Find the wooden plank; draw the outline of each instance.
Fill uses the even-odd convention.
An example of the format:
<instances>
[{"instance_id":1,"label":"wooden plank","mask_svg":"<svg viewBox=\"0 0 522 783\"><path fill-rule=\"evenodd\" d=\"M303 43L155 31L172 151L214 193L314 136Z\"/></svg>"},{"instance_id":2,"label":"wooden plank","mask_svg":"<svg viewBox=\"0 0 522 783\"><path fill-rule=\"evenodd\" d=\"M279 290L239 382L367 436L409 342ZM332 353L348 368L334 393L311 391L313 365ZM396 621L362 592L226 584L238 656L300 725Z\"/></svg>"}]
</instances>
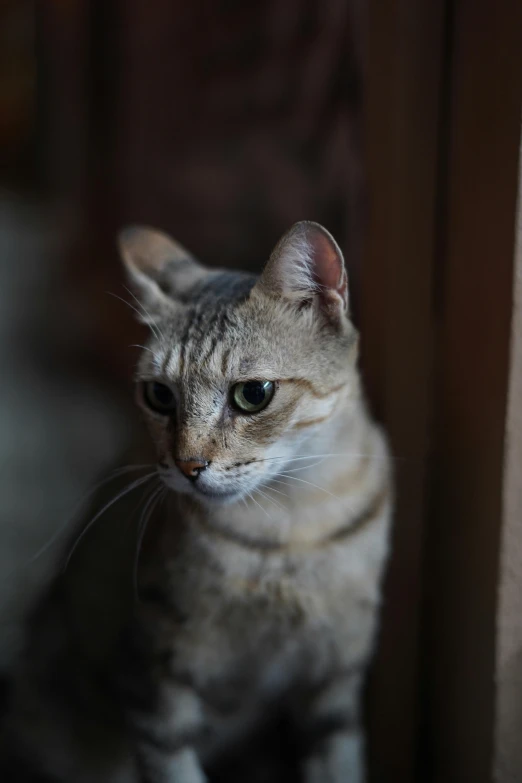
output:
<instances>
[{"instance_id":1,"label":"wooden plank","mask_svg":"<svg viewBox=\"0 0 522 783\"><path fill-rule=\"evenodd\" d=\"M393 544L393 556L385 588L385 603L381 640L370 695L370 732L373 778L377 781L415 781L414 765L418 712L417 673L422 540L429 424L433 333L432 288L436 226L441 80L443 70L444 4L436 0L420 3L416 0L391 0L386 3L371 2L366 33L365 135L370 215L362 274L362 306L361 310L363 366L374 407L389 432L396 461L398 497Z\"/></svg>"},{"instance_id":2,"label":"wooden plank","mask_svg":"<svg viewBox=\"0 0 522 783\"><path fill-rule=\"evenodd\" d=\"M432 514L426 552L428 569L424 650L426 658L425 685L428 698L428 768L422 780L483 783L490 782L494 725L494 658L505 419L508 375L518 151L522 102L522 5L519 0L459 0L455 5L451 108L449 131L445 255L440 290L433 456Z\"/></svg>"}]
</instances>

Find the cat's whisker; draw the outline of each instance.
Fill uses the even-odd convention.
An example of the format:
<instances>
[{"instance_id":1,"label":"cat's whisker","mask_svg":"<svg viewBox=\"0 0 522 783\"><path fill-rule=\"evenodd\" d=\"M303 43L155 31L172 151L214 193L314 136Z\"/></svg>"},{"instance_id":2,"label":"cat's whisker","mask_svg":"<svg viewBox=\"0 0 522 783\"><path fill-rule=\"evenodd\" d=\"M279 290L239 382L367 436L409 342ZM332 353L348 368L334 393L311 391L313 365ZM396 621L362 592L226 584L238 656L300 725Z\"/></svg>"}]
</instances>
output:
<instances>
[{"instance_id":1,"label":"cat's whisker","mask_svg":"<svg viewBox=\"0 0 522 783\"><path fill-rule=\"evenodd\" d=\"M282 481L278 479L272 477L271 482L276 483L290 487L294 489L295 489L295 484L294 486L292 485L288 482ZM279 475L281 474L277 474L275 475Z\"/></svg>"},{"instance_id":2,"label":"cat's whisker","mask_svg":"<svg viewBox=\"0 0 522 783\"><path fill-rule=\"evenodd\" d=\"M285 461L289 463L291 462L314 459L330 457L337 456L341 456L337 454L316 454L314 455L302 455L294 457L284 456L280 456L253 460L254 463L260 462L258 463L269 461Z\"/></svg>"},{"instance_id":3,"label":"cat's whisker","mask_svg":"<svg viewBox=\"0 0 522 783\"><path fill-rule=\"evenodd\" d=\"M284 456L272 457L258 460L254 460L257 462L274 461L284 461L291 462L314 459L331 457L338 456L364 456L366 455L354 454L350 454L346 453L344 454L320 454L304 455L293 457Z\"/></svg>"},{"instance_id":4,"label":"cat's whisker","mask_svg":"<svg viewBox=\"0 0 522 783\"><path fill-rule=\"evenodd\" d=\"M288 470L285 471L285 473L293 473L309 469L317 466L323 463L324 462L324 458L323 458L311 464L307 465L301 467Z\"/></svg>"},{"instance_id":5,"label":"cat's whisker","mask_svg":"<svg viewBox=\"0 0 522 783\"><path fill-rule=\"evenodd\" d=\"M139 561L142 544L148 523L152 515L160 500L164 497L168 490L164 486L154 487L152 492L149 496L143 508L138 529L138 535L133 573L133 580L135 596L139 601L138 584L138 579Z\"/></svg>"},{"instance_id":6,"label":"cat's whisker","mask_svg":"<svg viewBox=\"0 0 522 783\"><path fill-rule=\"evenodd\" d=\"M127 472L130 472L134 470L140 470L154 468L156 464L152 463L142 463L144 464L122 466L122 467L114 469L109 475L107 479L103 479L100 484L104 483L109 480Z\"/></svg>"},{"instance_id":7,"label":"cat's whisker","mask_svg":"<svg viewBox=\"0 0 522 783\"><path fill-rule=\"evenodd\" d=\"M275 492L283 496L288 498L290 497L288 494L276 489L268 484L264 484L263 487L264 489L269 490L273 492Z\"/></svg>"},{"instance_id":8,"label":"cat's whisker","mask_svg":"<svg viewBox=\"0 0 522 783\"><path fill-rule=\"evenodd\" d=\"M379 454L355 452L346 452L342 453L315 454L299 456L295 457L281 456L252 460L253 463L259 463L269 461L287 461L288 463L298 461L314 459L323 459L337 457L345 457L362 458L387 460L390 458L397 461L409 459L405 457L390 457L385 454Z\"/></svg>"},{"instance_id":9,"label":"cat's whisker","mask_svg":"<svg viewBox=\"0 0 522 783\"><path fill-rule=\"evenodd\" d=\"M341 498L330 492L325 488L311 482L309 482L294 476L288 476L286 477L295 481L305 484L320 490L328 495L341 504L343 502ZM296 489L295 485L291 485L290 483L273 478L272 481L276 483L291 487L294 489ZM353 514L353 508L348 506L348 510ZM277 476L285 476L286 474L282 473L278 473Z\"/></svg>"},{"instance_id":10,"label":"cat's whisker","mask_svg":"<svg viewBox=\"0 0 522 783\"><path fill-rule=\"evenodd\" d=\"M269 519L272 519L271 515L267 512L265 508L255 499L252 493L248 493L249 498L262 510Z\"/></svg>"},{"instance_id":11,"label":"cat's whisker","mask_svg":"<svg viewBox=\"0 0 522 783\"><path fill-rule=\"evenodd\" d=\"M106 291L105 293L117 299L125 304L139 316L140 320L143 318L143 313L142 313L135 307L130 303L122 297L110 291Z\"/></svg>"},{"instance_id":12,"label":"cat's whisker","mask_svg":"<svg viewBox=\"0 0 522 783\"><path fill-rule=\"evenodd\" d=\"M150 491L147 496L147 490L143 494L139 501L135 510L135 513L140 511L140 504L141 506L141 511L139 524L137 529L140 530L143 522L144 515L151 501L161 489L167 489L162 484L161 480L158 476L147 489L152 491Z\"/></svg>"},{"instance_id":13,"label":"cat's whisker","mask_svg":"<svg viewBox=\"0 0 522 783\"><path fill-rule=\"evenodd\" d=\"M24 568L34 563L45 553L76 518L79 511L90 497L104 485L124 474L135 470L139 470L153 467L152 463L142 465L132 465L119 468L113 471L105 478L96 484L86 492L76 504L72 512L65 521L37 551L27 560L19 565L7 575L10 576L19 568Z\"/></svg>"},{"instance_id":14,"label":"cat's whisker","mask_svg":"<svg viewBox=\"0 0 522 783\"><path fill-rule=\"evenodd\" d=\"M161 364L161 357L149 347L139 344L132 344L128 346L130 347L128 348L133 348L133 347L142 349L151 353L158 363L159 364Z\"/></svg>"},{"instance_id":15,"label":"cat's whisker","mask_svg":"<svg viewBox=\"0 0 522 783\"><path fill-rule=\"evenodd\" d=\"M125 304L132 310L136 313L141 321L143 320L143 312L141 312L135 307L130 303L122 297L110 291L106 291L107 294L117 299ZM161 342L161 337L156 329L155 324L147 321L147 324L151 330L158 341Z\"/></svg>"},{"instance_id":16,"label":"cat's whisker","mask_svg":"<svg viewBox=\"0 0 522 783\"><path fill-rule=\"evenodd\" d=\"M95 515L83 529L77 538L66 559L63 570L65 572L74 553L79 544L86 534L91 528L94 523L114 504L123 497L158 474L154 472L133 482L122 491L114 498L110 501L99 511Z\"/></svg>"},{"instance_id":17,"label":"cat's whisker","mask_svg":"<svg viewBox=\"0 0 522 783\"><path fill-rule=\"evenodd\" d=\"M272 498L261 490L261 489L257 488L255 491L257 492L263 497L267 499L275 505L278 510L283 511L284 511L283 507L274 499Z\"/></svg>"},{"instance_id":18,"label":"cat's whisker","mask_svg":"<svg viewBox=\"0 0 522 783\"><path fill-rule=\"evenodd\" d=\"M154 320L152 316L142 303L136 296L128 287L124 285L123 287L132 297L136 302L146 316L149 320L149 325L153 324L161 336L161 337L166 344L167 341L165 337L159 326Z\"/></svg>"},{"instance_id":19,"label":"cat's whisker","mask_svg":"<svg viewBox=\"0 0 522 783\"><path fill-rule=\"evenodd\" d=\"M331 492L323 487L313 483L297 477L290 475L286 473L277 473L276 475L291 479L291 480L303 483L312 487L318 489L322 491L328 495L341 502L341 498Z\"/></svg>"}]
</instances>

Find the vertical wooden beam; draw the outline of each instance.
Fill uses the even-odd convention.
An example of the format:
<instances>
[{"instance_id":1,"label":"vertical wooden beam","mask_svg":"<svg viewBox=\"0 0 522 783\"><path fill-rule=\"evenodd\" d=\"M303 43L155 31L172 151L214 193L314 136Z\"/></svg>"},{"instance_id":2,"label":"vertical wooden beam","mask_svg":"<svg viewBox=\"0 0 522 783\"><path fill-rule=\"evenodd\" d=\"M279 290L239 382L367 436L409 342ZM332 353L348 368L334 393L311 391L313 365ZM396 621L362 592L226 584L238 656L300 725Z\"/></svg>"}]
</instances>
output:
<instances>
[{"instance_id":1,"label":"vertical wooden beam","mask_svg":"<svg viewBox=\"0 0 522 783\"><path fill-rule=\"evenodd\" d=\"M430 503L431 516L427 552L428 571L425 644L430 764L423 780L486 783L491 780L494 727L496 609L498 584L498 556L501 525L504 440L509 359L515 212L522 98L522 5L519 0L459 0L454 4L451 106L448 140L445 259L438 304L437 371L435 415L433 434L433 484Z\"/></svg>"},{"instance_id":2,"label":"vertical wooden beam","mask_svg":"<svg viewBox=\"0 0 522 783\"><path fill-rule=\"evenodd\" d=\"M366 164L370 215L362 273L361 315L363 364L372 402L389 433L396 462L398 496L391 565L385 587L385 602L380 647L374 671L370 699L370 732L373 778L377 781L415 781L414 763L418 714L417 675L421 566L429 424L431 412L431 385L433 330L433 267L436 230L440 111L444 45L444 3L439 0L392 0L370 3L366 39L365 112Z\"/></svg>"}]
</instances>

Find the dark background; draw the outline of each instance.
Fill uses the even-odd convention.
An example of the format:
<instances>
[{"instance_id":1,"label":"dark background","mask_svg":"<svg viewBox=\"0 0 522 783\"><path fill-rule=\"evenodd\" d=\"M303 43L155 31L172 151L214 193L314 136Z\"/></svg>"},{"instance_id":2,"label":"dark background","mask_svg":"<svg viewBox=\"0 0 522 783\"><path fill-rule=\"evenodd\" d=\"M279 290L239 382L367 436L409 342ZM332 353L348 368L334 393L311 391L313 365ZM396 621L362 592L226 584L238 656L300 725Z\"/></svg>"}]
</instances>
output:
<instances>
[{"instance_id":1,"label":"dark background","mask_svg":"<svg viewBox=\"0 0 522 783\"><path fill-rule=\"evenodd\" d=\"M125 0L4 0L0 7L0 489L0 574L5 572L0 621L13 625L48 572L49 561L30 559L67 514L75 498L118 457L130 437L132 369L143 334L130 309L106 292L127 298L114 240L117 229L129 222L146 222L169 231L206 263L259 270L279 236L297 219L316 219L333 232L346 255L356 322L362 330L362 365L372 407L390 434L397 481L397 504L392 557L385 592L383 627L368 700L372 775L375 782L489 783L494 752L496 629L506 401L508 383L515 215L522 101L522 5L519 0L248 0L202 0L198 2ZM1 659L16 651L15 641L2 652L7 633L0 640ZM16 561L31 562L31 569L11 570Z\"/></svg>"},{"instance_id":2,"label":"dark background","mask_svg":"<svg viewBox=\"0 0 522 783\"><path fill-rule=\"evenodd\" d=\"M260 269L279 236L300 218L324 222L342 245L354 278L360 261L362 195L360 22L356 3L345 0L272 2L176 2L157 0L151 6L138 0L99 2L52 0L46 3L14 2L4 4L2 14L4 76L3 109L5 120L2 154L12 183L28 186L45 197L64 201L77 220L70 251L75 261L64 260L72 286L105 312L98 299L104 289L116 285L121 273L114 252L114 234L124 223L141 222L168 230L206 263ZM129 327L115 307L91 337L114 363L117 335Z\"/></svg>"}]
</instances>

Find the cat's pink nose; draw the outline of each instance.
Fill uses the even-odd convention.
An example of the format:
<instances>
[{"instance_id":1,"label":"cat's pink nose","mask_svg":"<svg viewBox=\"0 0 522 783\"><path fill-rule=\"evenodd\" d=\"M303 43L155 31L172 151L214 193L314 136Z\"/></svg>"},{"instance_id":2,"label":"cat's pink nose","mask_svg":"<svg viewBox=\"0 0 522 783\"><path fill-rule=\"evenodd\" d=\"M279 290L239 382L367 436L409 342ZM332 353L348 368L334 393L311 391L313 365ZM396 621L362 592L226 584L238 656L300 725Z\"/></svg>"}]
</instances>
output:
<instances>
[{"instance_id":1,"label":"cat's pink nose","mask_svg":"<svg viewBox=\"0 0 522 783\"><path fill-rule=\"evenodd\" d=\"M174 459L174 462L180 471L188 478L193 481L197 479L200 473L208 467L209 463L208 461L201 459L192 459L186 460L178 459Z\"/></svg>"}]
</instances>

